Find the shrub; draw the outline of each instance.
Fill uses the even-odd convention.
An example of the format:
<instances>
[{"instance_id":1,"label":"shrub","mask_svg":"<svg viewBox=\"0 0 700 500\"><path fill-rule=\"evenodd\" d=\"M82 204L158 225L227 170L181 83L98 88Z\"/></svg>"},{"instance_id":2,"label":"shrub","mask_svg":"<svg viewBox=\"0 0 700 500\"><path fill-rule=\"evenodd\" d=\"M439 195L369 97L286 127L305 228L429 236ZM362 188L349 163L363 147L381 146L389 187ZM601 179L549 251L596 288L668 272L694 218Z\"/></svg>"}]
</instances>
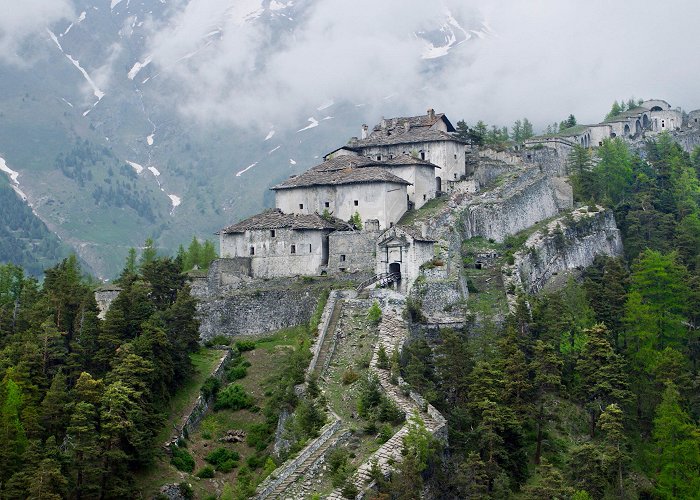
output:
<instances>
[{"instance_id":1,"label":"shrub","mask_svg":"<svg viewBox=\"0 0 700 500\"><path fill-rule=\"evenodd\" d=\"M343 385L349 385L353 383L358 380L359 374L350 366L342 373L341 381Z\"/></svg>"},{"instance_id":2,"label":"shrub","mask_svg":"<svg viewBox=\"0 0 700 500\"><path fill-rule=\"evenodd\" d=\"M254 401L252 397L246 393L243 387L237 384L231 384L219 392L216 399L215 410L226 409L238 410L251 407Z\"/></svg>"},{"instance_id":3,"label":"shrub","mask_svg":"<svg viewBox=\"0 0 700 500\"><path fill-rule=\"evenodd\" d=\"M269 443L273 435L271 427L266 423L256 423L249 427L246 438L246 442L248 446L254 448L258 451L263 451Z\"/></svg>"},{"instance_id":4,"label":"shrub","mask_svg":"<svg viewBox=\"0 0 700 500\"><path fill-rule=\"evenodd\" d=\"M257 343L253 340L239 340L235 342L235 346L238 350L240 352L250 351L255 349Z\"/></svg>"},{"instance_id":5,"label":"shrub","mask_svg":"<svg viewBox=\"0 0 700 500\"><path fill-rule=\"evenodd\" d=\"M231 339L225 336L220 334L221 335L217 335L204 343L208 347L210 347L218 345L226 345L226 346L230 345Z\"/></svg>"},{"instance_id":6,"label":"shrub","mask_svg":"<svg viewBox=\"0 0 700 500\"><path fill-rule=\"evenodd\" d=\"M398 423L404 420L404 414L394 402L394 401L383 395L382 395L379 402L377 415L379 420L383 422L393 422Z\"/></svg>"},{"instance_id":7,"label":"shrub","mask_svg":"<svg viewBox=\"0 0 700 500\"><path fill-rule=\"evenodd\" d=\"M383 345L380 345L377 355L377 367L381 369L389 369L389 360L385 349Z\"/></svg>"},{"instance_id":8,"label":"shrub","mask_svg":"<svg viewBox=\"0 0 700 500\"><path fill-rule=\"evenodd\" d=\"M213 478L214 476L214 468L210 465L206 465L196 473L196 476L200 478Z\"/></svg>"},{"instance_id":9,"label":"shrub","mask_svg":"<svg viewBox=\"0 0 700 500\"><path fill-rule=\"evenodd\" d=\"M252 470L256 470L264 465L268 456L254 455L250 455L246 460L246 465Z\"/></svg>"},{"instance_id":10,"label":"shrub","mask_svg":"<svg viewBox=\"0 0 700 500\"><path fill-rule=\"evenodd\" d=\"M348 451L344 448L334 448L328 455L327 460L328 466L332 474L336 473L340 469L347 464L348 460Z\"/></svg>"},{"instance_id":11,"label":"shrub","mask_svg":"<svg viewBox=\"0 0 700 500\"><path fill-rule=\"evenodd\" d=\"M184 481L180 483L179 482L178 486L180 493L185 500L190 500L194 499L194 493L192 487L186 482Z\"/></svg>"},{"instance_id":12,"label":"shrub","mask_svg":"<svg viewBox=\"0 0 700 500\"><path fill-rule=\"evenodd\" d=\"M210 376L204 382L201 388L201 392L205 399L209 399L211 397L216 395L220 389L221 383L217 378Z\"/></svg>"},{"instance_id":13,"label":"shrub","mask_svg":"<svg viewBox=\"0 0 700 500\"><path fill-rule=\"evenodd\" d=\"M221 447L208 454L205 458L205 460L214 466L218 471L226 473L229 472L238 465L239 456L238 452Z\"/></svg>"},{"instance_id":14,"label":"shrub","mask_svg":"<svg viewBox=\"0 0 700 500\"><path fill-rule=\"evenodd\" d=\"M185 449L178 446L173 446L171 449L172 455L171 460L171 464L181 471L191 473L193 472L195 465L195 461L191 454Z\"/></svg>"},{"instance_id":15,"label":"shrub","mask_svg":"<svg viewBox=\"0 0 700 500\"><path fill-rule=\"evenodd\" d=\"M353 481L347 480L343 486L341 492L344 498L351 499L355 499L359 492Z\"/></svg>"},{"instance_id":16,"label":"shrub","mask_svg":"<svg viewBox=\"0 0 700 500\"><path fill-rule=\"evenodd\" d=\"M394 433L392 427L388 424L383 424L379 430L379 435L377 439L381 445L382 444L388 441L392 437Z\"/></svg>"},{"instance_id":17,"label":"shrub","mask_svg":"<svg viewBox=\"0 0 700 500\"><path fill-rule=\"evenodd\" d=\"M368 311L367 315L367 319L372 323L376 325L381 321L382 316L382 312L380 306L376 300L372 305Z\"/></svg>"},{"instance_id":18,"label":"shrub","mask_svg":"<svg viewBox=\"0 0 700 500\"><path fill-rule=\"evenodd\" d=\"M247 374L247 367L242 363L230 367L227 372L227 379L231 382L244 378Z\"/></svg>"}]
</instances>

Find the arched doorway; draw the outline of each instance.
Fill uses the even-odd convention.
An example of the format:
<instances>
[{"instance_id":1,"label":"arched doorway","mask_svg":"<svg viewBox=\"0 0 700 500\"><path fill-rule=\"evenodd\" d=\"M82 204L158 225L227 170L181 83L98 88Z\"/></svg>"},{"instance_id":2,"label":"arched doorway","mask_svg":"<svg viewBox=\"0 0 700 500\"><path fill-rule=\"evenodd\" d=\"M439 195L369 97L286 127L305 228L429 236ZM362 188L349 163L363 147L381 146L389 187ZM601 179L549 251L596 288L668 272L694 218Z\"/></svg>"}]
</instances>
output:
<instances>
[{"instance_id":1,"label":"arched doorway","mask_svg":"<svg viewBox=\"0 0 700 500\"><path fill-rule=\"evenodd\" d=\"M653 106L650 111L662 111L662 108L659 106Z\"/></svg>"},{"instance_id":2,"label":"arched doorway","mask_svg":"<svg viewBox=\"0 0 700 500\"><path fill-rule=\"evenodd\" d=\"M642 118L642 126L644 129L648 129L650 126L651 124L648 115L644 114Z\"/></svg>"},{"instance_id":3,"label":"arched doorway","mask_svg":"<svg viewBox=\"0 0 700 500\"><path fill-rule=\"evenodd\" d=\"M437 193L440 193L442 190L441 177L437 176L439 177L436 177L436 189Z\"/></svg>"},{"instance_id":4,"label":"arched doorway","mask_svg":"<svg viewBox=\"0 0 700 500\"><path fill-rule=\"evenodd\" d=\"M631 130L629 124L625 124L624 129L624 135L627 136L629 135Z\"/></svg>"},{"instance_id":5,"label":"arched doorway","mask_svg":"<svg viewBox=\"0 0 700 500\"><path fill-rule=\"evenodd\" d=\"M641 134L642 130L642 126L640 120L636 120L635 125L635 134L637 135Z\"/></svg>"},{"instance_id":6,"label":"arched doorway","mask_svg":"<svg viewBox=\"0 0 700 500\"><path fill-rule=\"evenodd\" d=\"M400 263L396 262L394 262L389 264L389 272L393 274L394 273L401 273L401 267Z\"/></svg>"}]
</instances>

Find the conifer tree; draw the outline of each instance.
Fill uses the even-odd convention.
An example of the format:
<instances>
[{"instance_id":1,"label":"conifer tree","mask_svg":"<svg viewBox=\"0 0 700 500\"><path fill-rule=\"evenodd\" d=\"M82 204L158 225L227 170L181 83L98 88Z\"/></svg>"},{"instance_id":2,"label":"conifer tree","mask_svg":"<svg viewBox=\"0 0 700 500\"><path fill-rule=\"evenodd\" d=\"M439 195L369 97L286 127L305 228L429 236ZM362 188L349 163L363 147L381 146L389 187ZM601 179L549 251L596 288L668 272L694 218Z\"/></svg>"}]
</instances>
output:
<instances>
[{"instance_id":1,"label":"conifer tree","mask_svg":"<svg viewBox=\"0 0 700 500\"><path fill-rule=\"evenodd\" d=\"M617 404L614 403L607 406L600 417L600 428L604 435L604 439L606 454L606 458L615 474L618 494L620 498L625 498L625 493L623 475L623 471L626 465L629 460L629 456L626 449L626 439L623 422L623 412Z\"/></svg>"}]
</instances>

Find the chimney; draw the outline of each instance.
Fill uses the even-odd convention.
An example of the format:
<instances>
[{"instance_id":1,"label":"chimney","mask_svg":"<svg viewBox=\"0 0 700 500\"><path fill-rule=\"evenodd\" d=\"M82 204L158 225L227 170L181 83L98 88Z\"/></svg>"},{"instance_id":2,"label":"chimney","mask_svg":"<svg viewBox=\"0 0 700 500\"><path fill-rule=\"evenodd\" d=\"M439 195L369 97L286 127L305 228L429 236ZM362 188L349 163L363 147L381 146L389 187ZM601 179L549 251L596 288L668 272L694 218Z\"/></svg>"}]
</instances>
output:
<instances>
[{"instance_id":1,"label":"chimney","mask_svg":"<svg viewBox=\"0 0 700 500\"><path fill-rule=\"evenodd\" d=\"M361 133L361 137L362 139L366 139L368 136L368 125L363 123Z\"/></svg>"},{"instance_id":2,"label":"chimney","mask_svg":"<svg viewBox=\"0 0 700 500\"><path fill-rule=\"evenodd\" d=\"M427 110L427 114L430 119L433 120L435 119L435 112L433 108L431 108Z\"/></svg>"}]
</instances>

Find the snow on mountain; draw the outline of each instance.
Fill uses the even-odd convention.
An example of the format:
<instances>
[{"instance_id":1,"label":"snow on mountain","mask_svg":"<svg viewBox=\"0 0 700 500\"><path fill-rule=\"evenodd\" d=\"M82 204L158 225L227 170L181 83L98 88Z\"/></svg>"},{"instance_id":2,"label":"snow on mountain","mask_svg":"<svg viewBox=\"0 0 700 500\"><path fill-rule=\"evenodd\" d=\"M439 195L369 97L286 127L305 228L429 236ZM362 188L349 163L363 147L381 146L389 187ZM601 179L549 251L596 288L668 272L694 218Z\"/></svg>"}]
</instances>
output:
<instances>
[{"instance_id":1,"label":"snow on mountain","mask_svg":"<svg viewBox=\"0 0 700 500\"><path fill-rule=\"evenodd\" d=\"M11 185L14 191L20 196L22 200L26 201L27 197L25 193L20 189L18 178L20 173L8 167L4 159L0 156L0 171L7 173L11 181Z\"/></svg>"},{"instance_id":2,"label":"snow on mountain","mask_svg":"<svg viewBox=\"0 0 700 500\"><path fill-rule=\"evenodd\" d=\"M237 178L238 177L239 177L244 173L257 165L258 162L254 162L244 169L240 171L239 171L235 174Z\"/></svg>"},{"instance_id":3,"label":"snow on mountain","mask_svg":"<svg viewBox=\"0 0 700 500\"><path fill-rule=\"evenodd\" d=\"M157 177L161 175L160 171L155 167L151 166L149 166L148 169L153 175Z\"/></svg>"},{"instance_id":4,"label":"snow on mountain","mask_svg":"<svg viewBox=\"0 0 700 500\"><path fill-rule=\"evenodd\" d=\"M299 132L307 130L318 126L319 124L318 120L317 120L313 117L309 117L308 120L311 123L305 127L298 130L297 132Z\"/></svg>"},{"instance_id":5,"label":"snow on mountain","mask_svg":"<svg viewBox=\"0 0 700 500\"><path fill-rule=\"evenodd\" d=\"M168 197L170 198L172 205L173 210L175 208L181 204L181 198L178 196L173 194L169 194Z\"/></svg>"},{"instance_id":6,"label":"snow on mountain","mask_svg":"<svg viewBox=\"0 0 700 500\"><path fill-rule=\"evenodd\" d=\"M150 64L152 60L152 56L147 56L143 63L137 61L130 70L127 75L130 80L133 80L138 73L142 69Z\"/></svg>"},{"instance_id":7,"label":"snow on mountain","mask_svg":"<svg viewBox=\"0 0 700 500\"><path fill-rule=\"evenodd\" d=\"M423 39L426 44L424 49L421 55L422 59L434 59L446 56L451 50L474 37L482 38L491 31L483 21L480 26L469 29L465 29L449 10L445 13L445 22L437 29L416 32L416 37Z\"/></svg>"},{"instance_id":8,"label":"snow on mountain","mask_svg":"<svg viewBox=\"0 0 700 500\"><path fill-rule=\"evenodd\" d=\"M142 173L143 169L144 170L143 166L137 163L127 160L126 159L126 163L128 163L136 172L138 174Z\"/></svg>"},{"instance_id":9,"label":"snow on mountain","mask_svg":"<svg viewBox=\"0 0 700 500\"><path fill-rule=\"evenodd\" d=\"M273 129L271 129L268 133L264 140L266 141L272 138L275 134L275 130Z\"/></svg>"},{"instance_id":10,"label":"snow on mountain","mask_svg":"<svg viewBox=\"0 0 700 500\"><path fill-rule=\"evenodd\" d=\"M51 31L47 29L47 31L52 39L59 49L63 54L81 73L93 91L93 93L97 99L96 105L104 96L106 94L101 90L100 90L96 84L84 68L81 66L79 61L75 59L69 54L65 53L59 41L55 34ZM88 113L85 111L84 116Z\"/></svg>"}]
</instances>

